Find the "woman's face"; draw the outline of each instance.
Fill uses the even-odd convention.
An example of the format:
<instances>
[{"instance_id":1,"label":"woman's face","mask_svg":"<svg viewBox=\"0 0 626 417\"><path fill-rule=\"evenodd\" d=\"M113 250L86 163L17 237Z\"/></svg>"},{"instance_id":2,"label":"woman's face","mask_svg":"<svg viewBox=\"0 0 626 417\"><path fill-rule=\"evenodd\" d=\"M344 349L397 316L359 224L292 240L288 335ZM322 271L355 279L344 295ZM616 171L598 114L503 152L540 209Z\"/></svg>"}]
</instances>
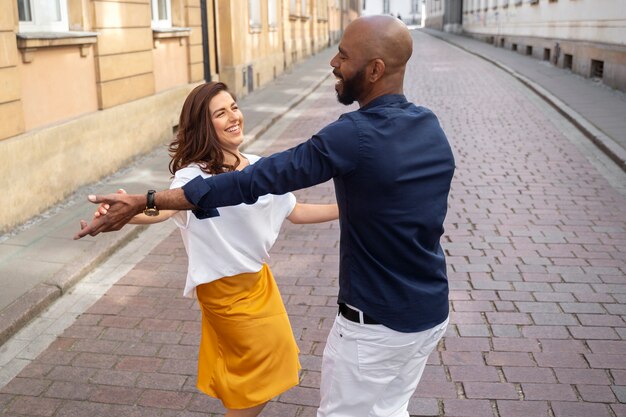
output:
<instances>
[{"instance_id":1,"label":"woman's face","mask_svg":"<svg viewBox=\"0 0 626 417\"><path fill-rule=\"evenodd\" d=\"M235 152L243 142L244 138L243 131L243 116L237 104L229 93L225 91L221 91L217 95L213 97L209 104L209 110L212 123L217 134L220 145L225 149Z\"/></svg>"}]
</instances>

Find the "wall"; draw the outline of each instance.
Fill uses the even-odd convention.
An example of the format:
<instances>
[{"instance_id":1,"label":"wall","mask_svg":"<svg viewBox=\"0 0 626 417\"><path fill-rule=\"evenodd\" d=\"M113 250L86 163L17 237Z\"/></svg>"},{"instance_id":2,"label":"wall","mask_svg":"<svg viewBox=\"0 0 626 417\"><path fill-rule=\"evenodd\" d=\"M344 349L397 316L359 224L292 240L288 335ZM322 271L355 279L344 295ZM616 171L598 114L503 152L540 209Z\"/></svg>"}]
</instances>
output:
<instances>
[{"instance_id":1,"label":"wall","mask_svg":"<svg viewBox=\"0 0 626 417\"><path fill-rule=\"evenodd\" d=\"M200 0L172 0L172 22L175 27L165 31L152 30L150 0L67 0L69 32L51 33L21 33L15 0L0 0L0 174L3 196L10 203L0 210L0 231L6 231L57 203L81 186L97 180L116 171L134 158L168 142L178 121L181 106L187 94L204 76L200 12ZM216 56L214 37L210 29L210 52ZM211 73L216 74L216 62L211 62Z\"/></svg>"},{"instance_id":2,"label":"wall","mask_svg":"<svg viewBox=\"0 0 626 417\"><path fill-rule=\"evenodd\" d=\"M18 62L18 52L15 33L17 30L17 20L18 22L16 2L12 0L0 0L0 140L20 133L24 131L24 120L23 107L21 97L21 78L17 68Z\"/></svg>"},{"instance_id":3,"label":"wall","mask_svg":"<svg viewBox=\"0 0 626 417\"><path fill-rule=\"evenodd\" d=\"M570 69L574 72L587 77L596 76L609 86L626 91L626 8L623 0L539 0L533 3L527 0L465 0L463 4L463 30L467 34L525 54L541 59L545 58L557 66Z\"/></svg>"}]
</instances>

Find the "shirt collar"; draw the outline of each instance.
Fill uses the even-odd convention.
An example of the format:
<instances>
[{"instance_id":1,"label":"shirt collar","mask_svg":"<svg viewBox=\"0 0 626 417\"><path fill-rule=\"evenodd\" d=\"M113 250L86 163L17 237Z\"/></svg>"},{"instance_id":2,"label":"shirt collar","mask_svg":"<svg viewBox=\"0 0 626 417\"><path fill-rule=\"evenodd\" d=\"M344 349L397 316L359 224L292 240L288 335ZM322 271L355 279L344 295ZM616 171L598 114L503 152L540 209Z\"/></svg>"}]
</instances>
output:
<instances>
[{"instance_id":1,"label":"shirt collar","mask_svg":"<svg viewBox=\"0 0 626 417\"><path fill-rule=\"evenodd\" d=\"M367 110L371 108L383 105L393 104L400 103L406 103L407 101L406 97L402 94L388 94L376 98L368 103L368 104L360 108L359 110Z\"/></svg>"}]
</instances>

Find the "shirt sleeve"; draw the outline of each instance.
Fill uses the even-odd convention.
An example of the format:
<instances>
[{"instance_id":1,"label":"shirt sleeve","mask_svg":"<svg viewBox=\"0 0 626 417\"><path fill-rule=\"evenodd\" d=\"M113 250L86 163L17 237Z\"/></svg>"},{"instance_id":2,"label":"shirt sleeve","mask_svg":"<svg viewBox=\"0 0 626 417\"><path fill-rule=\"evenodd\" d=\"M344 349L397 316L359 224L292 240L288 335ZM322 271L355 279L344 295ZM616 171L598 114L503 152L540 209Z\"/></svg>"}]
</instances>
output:
<instances>
[{"instance_id":1,"label":"shirt sleeve","mask_svg":"<svg viewBox=\"0 0 626 417\"><path fill-rule=\"evenodd\" d=\"M327 126L307 141L295 147L262 159L240 171L230 172L207 178L197 176L182 187L187 200L198 208L192 212L200 219L215 216L216 207L229 206L243 203L252 204L262 195L271 194L282 194L322 183L334 177L349 174L358 165L359 151L359 137L355 122L345 115L337 121Z\"/></svg>"}]
</instances>

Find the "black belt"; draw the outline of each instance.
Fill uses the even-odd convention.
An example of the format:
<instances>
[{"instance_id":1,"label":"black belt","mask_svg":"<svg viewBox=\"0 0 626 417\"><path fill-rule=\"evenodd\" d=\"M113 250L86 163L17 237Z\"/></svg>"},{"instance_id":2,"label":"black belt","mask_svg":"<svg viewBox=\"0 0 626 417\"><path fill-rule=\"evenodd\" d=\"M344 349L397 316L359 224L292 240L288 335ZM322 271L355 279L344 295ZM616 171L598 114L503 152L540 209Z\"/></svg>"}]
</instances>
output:
<instances>
[{"instance_id":1,"label":"black belt","mask_svg":"<svg viewBox=\"0 0 626 417\"><path fill-rule=\"evenodd\" d=\"M348 320L358 323L367 324L379 324L379 323L364 313L362 315L363 320L361 323L360 316L360 312L351 308L344 303L339 303L339 313Z\"/></svg>"}]
</instances>

